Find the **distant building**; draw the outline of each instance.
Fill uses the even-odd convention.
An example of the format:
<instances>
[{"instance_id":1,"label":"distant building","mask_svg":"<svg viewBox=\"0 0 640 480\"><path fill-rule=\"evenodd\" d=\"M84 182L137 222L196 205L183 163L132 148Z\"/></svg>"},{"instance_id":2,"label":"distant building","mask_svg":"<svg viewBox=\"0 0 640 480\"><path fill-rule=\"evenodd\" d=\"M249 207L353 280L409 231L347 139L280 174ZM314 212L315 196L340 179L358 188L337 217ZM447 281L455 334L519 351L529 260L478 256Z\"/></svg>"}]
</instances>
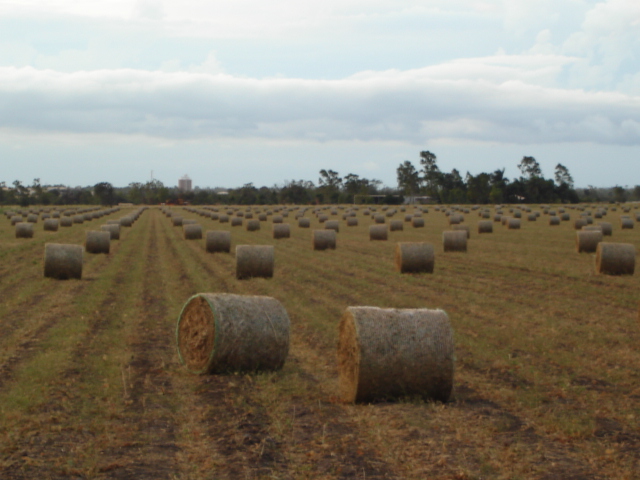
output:
<instances>
[{"instance_id":1,"label":"distant building","mask_svg":"<svg viewBox=\"0 0 640 480\"><path fill-rule=\"evenodd\" d=\"M192 190L192 180L186 175L183 176L183 177L179 179L178 186L179 190L185 192L193 191Z\"/></svg>"}]
</instances>

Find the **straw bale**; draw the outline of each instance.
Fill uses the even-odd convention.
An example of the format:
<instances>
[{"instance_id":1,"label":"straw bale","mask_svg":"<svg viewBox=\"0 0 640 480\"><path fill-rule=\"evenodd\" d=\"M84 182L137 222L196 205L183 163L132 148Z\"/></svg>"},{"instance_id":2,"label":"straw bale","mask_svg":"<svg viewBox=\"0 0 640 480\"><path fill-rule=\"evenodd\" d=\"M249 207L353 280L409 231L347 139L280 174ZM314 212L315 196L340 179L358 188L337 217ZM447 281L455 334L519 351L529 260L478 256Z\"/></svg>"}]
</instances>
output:
<instances>
[{"instance_id":1,"label":"straw bale","mask_svg":"<svg viewBox=\"0 0 640 480\"><path fill-rule=\"evenodd\" d=\"M76 224L80 224L84 223L84 217L81 215L74 215L73 218L73 223Z\"/></svg>"},{"instance_id":2,"label":"straw bale","mask_svg":"<svg viewBox=\"0 0 640 480\"><path fill-rule=\"evenodd\" d=\"M123 227L131 227L134 222L134 218L130 215L126 215L128 216L121 217L120 220L120 226ZM182 224L182 220L179 216L181 222L180 227ZM174 222L174 226L176 225Z\"/></svg>"},{"instance_id":3,"label":"straw bale","mask_svg":"<svg viewBox=\"0 0 640 480\"><path fill-rule=\"evenodd\" d=\"M38 219L38 215L34 214L30 214L26 216L28 217L27 218L26 222L31 223L37 223Z\"/></svg>"},{"instance_id":4,"label":"straw bale","mask_svg":"<svg viewBox=\"0 0 640 480\"><path fill-rule=\"evenodd\" d=\"M243 218L236 216L235 216L231 218L231 222L230 222L232 227L235 226L242 226L243 224Z\"/></svg>"},{"instance_id":5,"label":"straw bale","mask_svg":"<svg viewBox=\"0 0 640 480\"><path fill-rule=\"evenodd\" d=\"M386 223L381 225L371 225L369 228L369 234L370 240L386 241L388 238L388 229Z\"/></svg>"},{"instance_id":6,"label":"straw bale","mask_svg":"<svg viewBox=\"0 0 640 480\"><path fill-rule=\"evenodd\" d=\"M463 225L457 224L452 226L452 230L457 231L462 231L462 230L466 232L467 238L468 240L470 237L470 229L468 225Z\"/></svg>"},{"instance_id":7,"label":"straw bale","mask_svg":"<svg viewBox=\"0 0 640 480\"><path fill-rule=\"evenodd\" d=\"M336 241L337 235L335 230L328 230L313 230L313 249L317 250L336 249Z\"/></svg>"},{"instance_id":8,"label":"straw bale","mask_svg":"<svg viewBox=\"0 0 640 480\"><path fill-rule=\"evenodd\" d=\"M325 229L335 230L337 234L338 232L339 234L339 221L337 220L327 220L325 223Z\"/></svg>"},{"instance_id":9,"label":"straw bale","mask_svg":"<svg viewBox=\"0 0 640 480\"><path fill-rule=\"evenodd\" d=\"M301 228L309 228L310 226L310 219L308 218L307 218L302 217L298 218L298 227Z\"/></svg>"},{"instance_id":10,"label":"straw bale","mask_svg":"<svg viewBox=\"0 0 640 480\"><path fill-rule=\"evenodd\" d=\"M527 220L530 221L537 221L537 215L535 213L531 213L527 215Z\"/></svg>"},{"instance_id":11,"label":"straw bale","mask_svg":"<svg viewBox=\"0 0 640 480\"><path fill-rule=\"evenodd\" d=\"M27 222L20 222L15 224L15 238L32 238L34 235L34 224Z\"/></svg>"},{"instance_id":12,"label":"straw bale","mask_svg":"<svg viewBox=\"0 0 640 480\"><path fill-rule=\"evenodd\" d=\"M489 220L485 220L487 221L482 221L478 222L478 232L479 234L484 233L493 233L493 223Z\"/></svg>"},{"instance_id":13,"label":"straw bale","mask_svg":"<svg viewBox=\"0 0 640 480\"><path fill-rule=\"evenodd\" d=\"M423 228L425 224L424 218L420 217L416 217L414 216L411 221L414 228Z\"/></svg>"},{"instance_id":14,"label":"straw bale","mask_svg":"<svg viewBox=\"0 0 640 480\"><path fill-rule=\"evenodd\" d=\"M390 231L403 231L403 221L401 220L391 220L389 224L389 227Z\"/></svg>"},{"instance_id":15,"label":"straw bale","mask_svg":"<svg viewBox=\"0 0 640 480\"><path fill-rule=\"evenodd\" d=\"M18 223L23 222L24 219L22 215L13 215L11 218L11 225L14 226Z\"/></svg>"},{"instance_id":16,"label":"straw bale","mask_svg":"<svg viewBox=\"0 0 640 480\"><path fill-rule=\"evenodd\" d=\"M58 231L59 227L59 220L52 218L46 218L48 219L44 220L43 227L45 231Z\"/></svg>"},{"instance_id":17,"label":"straw bale","mask_svg":"<svg viewBox=\"0 0 640 480\"><path fill-rule=\"evenodd\" d=\"M47 243L45 244L44 265L44 276L49 278L62 279L81 279L82 275L83 257L83 247L79 245Z\"/></svg>"},{"instance_id":18,"label":"straw bale","mask_svg":"<svg viewBox=\"0 0 640 480\"><path fill-rule=\"evenodd\" d=\"M62 216L60 219L60 226L63 227L71 227L73 224L73 219L70 217L66 216Z\"/></svg>"},{"instance_id":19,"label":"straw bale","mask_svg":"<svg viewBox=\"0 0 640 480\"><path fill-rule=\"evenodd\" d=\"M246 230L249 231L256 231L260 230L260 222L259 220L251 219L253 220L248 220L246 224Z\"/></svg>"},{"instance_id":20,"label":"straw bale","mask_svg":"<svg viewBox=\"0 0 640 480\"><path fill-rule=\"evenodd\" d=\"M587 225L587 222L585 218L579 218L574 221L574 229L576 230L580 230L585 226Z\"/></svg>"},{"instance_id":21,"label":"straw bale","mask_svg":"<svg viewBox=\"0 0 640 480\"><path fill-rule=\"evenodd\" d=\"M594 230L581 230L576 232L576 249L578 253L592 253L596 252L597 247L598 243L602 242L603 238L602 231Z\"/></svg>"},{"instance_id":22,"label":"straw bale","mask_svg":"<svg viewBox=\"0 0 640 480\"><path fill-rule=\"evenodd\" d=\"M395 257L395 263L397 270L401 273L433 273L435 259L434 248L432 244L421 242L400 242L396 244Z\"/></svg>"},{"instance_id":23,"label":"straw bale","mask_svg":"<svg viewBox=\"0 0 640 480\"><path fill-rule=\"evenodd\" d=\"M597 247L596 254L596 272L600 274L617 275L633 275L635 267L635 259L636 253L634 244L600 242Z\"/></svg>"},{"instance_id":24,"label":"straw bale","mask_svg":"<svg viewBox=\"0 0 640 480\"><path fill-rule=\"evenodd\" d=\"M358 219L354 217L348 217L347 220L347 226L350 227L354 226L358 226Z\"/></svg>"},{"instance_id":25,"label":"straw bale","mask_svg":"<svg viewBox=\"0 0 640 480\"><path fill-rule=\"evenodd\" d=\"M549 219L549 225L552 226L556 226L560 225L560 218L556 216L550 216Z\"/></svg>"},{"instance_id":26,"label":"straw bale","mask_svg":"<svg viewBox=\"0 0 640 480\"><path fill-rule=\"evenodd\" d=\"M417 309L383 309L375 307L347 307L339 325L338 358L339 388L341 400L349 403L391 399L406 396L419 396L425 399L446 402L449 398L453 387L454 365L454 344L453 331L446 312L439 310Z\"/></svg>"},{"instance_id":27,"label":"straw bale","mask_svg":"<svg viewBox=\"0 0 640 480\"><path fill-rule=\"evenodd\" d=\"M281 215L274 215L272 218L272 223L283 223L283 216Z\"/></svg>"},{"instance_id":28,"label":"straw bale","mask_svg":"<svg viewBox=\"0 0 640 480\"><path fill-rule=\"evenodd\" d=\"M500 214L495 214L493 217L493 221L496 222L501 222L502 220L502 215Z\"/></svg>"},{"instance_id":29,"label":"straw bale","mask_svg":"<svg viewBox=\"0 0 640 480\"><path fill-rule=\"evenodd\" d=\"M290 238L290 225L287 223L275 223L272 225L273 231L273 238L275 239Z\"/></svg>"},{"instance_id":30,"label":"straw bale","mask_svg":"<svg viewBox=\"0 0 640 480\"><path fill-rule=\"evenodd\" d=\"M229 215L224 214L220 214L218 218L219 222L222 223L229 223Z\"/></svg>"},{"instance_id":31,"label":"straw bale","mask_svg":"<svg viewBox=\"0 0 640 480\"><path fill-rule=\"evenodd\" d=\"M258 216L258 220L261 221L267 221L267 214L265 213L260 213Z\"/></svg>"},{"instance_id":32,"label":"straw bale","mask_svg":"<svg viewBox=\"0 0 640 480\"><path fill-rule=\"evenodd\" d=\"M198 240L202 239L202 226L198 224L188 224L183 226L183 232L185 240Z\"/></svg>"},{"instance_id":33,"label":"straw bale","mask_svg":"<svg viewBox=\"0 0 640 480\"><path fill-rule=\"evenodd\" d=\"M85 250L87 253L98 254L103 253L108 254L110 250L110 232L101 231L87 231L85 238Z\"/></svg>"},{"instance_id":34,"label":"straw bale","mask_svg":"<svg viewBox=\"0 0 640 480\"><path fill-rule=\"evenodd\" d=\"M507 225L508 227L508 229L520 229L521 225L520 220L519 218L510 218Z\"/></svg>"},{"instance_id":35,"label":"straw bale","mask_svg":"<svg viewBox=\"0 0 640 480\"><path fill-rule=\"evenodd\" d=\"M263 296L248 296L229 294L201 293L193 296L185 303L177 322L176 339L180 361L193 374L207 374L237 372L274 371L282 368L289 352L290 322L286 310L275 298Z\"/></svg>"},{"instance_id":36,"label":"straw bale","mask_svg":"<svg viewBox=\"0 0 640 480\"><path fill-rule=\"evenodd\" d=\"M632 219L627 217L628 218L621 218L621 229L633 229L634 227L634 223Z\"/></svg>"},{"instance_id":37,"label":"straw bale","mask_svg":"<svg viewBox=\"0 0 640 480\"><path fill-rule=\"evenodd\" d=\"M224 252L229 253L231 248L231 233L228 231L211 230L206 232L205 247L206 251L210 253L220 252Z\"/></svg>"},{"instance_id":38,"label":"straw bale","mask_svg":"<svg viewBox=\"0 0 640 480\"><path fill-rule=\"evenodd\" d=\"M450 231L443 231L443 247L445 252L467 252L467 232L460 230L452 230Z\"/></svg>"},{"instance_id":39,"label":"straw bale","mask_svg":"<svg viewBox=\"0 0 640 480\"><path fill-rule=\"evenodd\" d=\"M274 250L274 246L270 245L236 245L236 277L239 279L246 279L254 277L258 277L269 278L273 277L275 255Z\"/></svg>"},{"instance_id":40,"label":"straw bale","mask_svg":"<svg viewBox=\"0 0 640 480\"><path fill-rule=\"evenodd\" d=\"M602 229L603 235L607 236L611 236L612 234L612 224L609 222L599 222L598 224Z\"/></svg>"},{"instance_id":41,"label":"straw bale","mask_svg":"<svg viewBox=\"0 0 640 480\"><path fill-rule=\"evenodd\" d=\"M106 231L109 232L111 241L112 240L119 240L120 238L120 226L118 225L111 224L107 224L100 227L102 231Z\"/></svg>"}]
</instances>

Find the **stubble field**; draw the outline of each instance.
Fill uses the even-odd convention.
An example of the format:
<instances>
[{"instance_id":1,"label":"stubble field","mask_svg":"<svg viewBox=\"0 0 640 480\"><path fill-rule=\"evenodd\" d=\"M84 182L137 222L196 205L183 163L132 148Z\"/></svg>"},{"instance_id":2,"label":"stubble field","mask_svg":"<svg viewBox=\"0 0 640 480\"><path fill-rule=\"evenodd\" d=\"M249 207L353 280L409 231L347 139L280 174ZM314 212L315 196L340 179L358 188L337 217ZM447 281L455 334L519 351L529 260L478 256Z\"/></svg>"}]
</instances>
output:
<instances>
[{"instance_id":1,"label":"stubble field","mask_svg":"<svg viewBox=\"0 0 640 480\"><path fill-rule=\"evenodd\" d=\"M56 232L44 232L39 220L33 239L16 239L10 221L0 216L0 479L429 479L635 479L640 471L640 276L595 275L594 254L576 253L573 222L581 213L570 209L571 221L552 228L544 214L533 223L523 215L521 230L509 230L496 221L491 234L477 234L477 212L463 215L471 233L467 253L443 253L442 231L449 229L446 215L430 207L423 227L389 233L389 241L369 241L368 228L374 221L359 208L359 227L346 227L341 208L333 218L341 221L335 250L313 251L312 230L323 227L310 209L311 229L298 228L293 209L283 221L291 224L291 238L273 240L270 216L255 233L172 206L172 210L195 220L206 230L231 230L232 254L205 252L203 240L189 241L156 206L146 210L132 227L124 229L108 255L84 255L83 280L57 281L43 277L43 254L45 242L83 244L85 232L124 215L128 209ZM455 332L456 369L452 399L445 404L409 399L371 404L345 405L339 400L336 352L339 319L347 306L366 306L445 309ZM291 321L291 350L284 368L275 374L192 376L180 365L175 344L176 320L185 301L199 291L273 296L285 306ZM275 277L236 280L233 248L241 244L275 244ZM420 240L436 246L434 274L399 274L394 267L395 243ZM604 241L640 244L640 228L620 229L620 207L602 219L613 224L613 235Z\"/></svg>"}]
</instances>

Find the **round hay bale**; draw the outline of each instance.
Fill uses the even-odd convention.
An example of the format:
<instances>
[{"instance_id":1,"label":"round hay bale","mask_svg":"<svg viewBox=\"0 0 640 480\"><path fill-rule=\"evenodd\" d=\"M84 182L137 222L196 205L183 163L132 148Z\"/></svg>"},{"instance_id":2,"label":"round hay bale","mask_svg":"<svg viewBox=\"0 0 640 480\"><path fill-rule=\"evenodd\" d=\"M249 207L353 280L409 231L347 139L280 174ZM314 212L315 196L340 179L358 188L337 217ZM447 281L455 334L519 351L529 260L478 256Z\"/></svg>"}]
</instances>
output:
<instances>
[{"instance_id":1,"label":"round hay bale","mask_svg":"<svg viewBox=\"0 0 640 480\"><path fill-rule=\"evenodd\" d=\"M276 299L264 296L248 296L229 294L201 293L193 296L185 303L177 322L176 339L180 361L191 373L198 374L267 371L279 370L283 367L289 350L290 322L286 310Z\"/></svg>"},{"instance_id":2,"label":"round hay bale","mask_svg":"<svg viewBox=\"0 0 640 480\"><path fill-rule=\"evenodd\" d=\"M369 236L371 241L386 241L388 238L388 229L386 223L381 225L371 225L369 228Z\"/></svg>"},{"instance_id":3,"label":"round hay bale","mask_svg":"<svg viewBox=\"0 0 640 480\"><path fill-rule=\"evenodd\" d=\"M635 267L635 259L636 253L634 244L600 242L597 247L596 254L596 272L600 274L617 275L633 275Z\"/></svg>"},{"instance_id":4,"label":"round hay bale","mask_svg":"<svg viewBox=\"0 0 640 480\"><path fill-rule=\"evenodd\" d=\"M549 225L552 226L556 226L560 225L560 218L556 216L550 216L549 219Z\"/></svg>"},{"instance_id":5,"label":"round hay bale","mask_svg":"<svg viewBox=\"0 0 640 480\"><path fill-rule=\"evenodd\" d=\"M34 224L27 222L21 222L15 224L15 238L32 238L34 235Z\"/></svg>"},{"instance_id":6,"label":"round hay bale","mask_svg":"<svg viewBox=\"0 0 640 480\"><path fill-rule=\"evenodd\" d=\"M462 231L462 230L466 232L467 238L468 240L470 237L470 229L468 225L464 225L456 224L457 225L453 225L452 230L457 231Z\"/></svg>"},{"instance_id":7,"label":"round hay bale","mask_svg":"<svg viewBox=\"0 0 640 480\"><path fill-rule=\"evenodd\" d=\"M120 226L118 225L111 224L101 225L101 230L109 232L111 241L112 240L119 240L120 238Z\"/></svg>"},{"instance_id":8,"label":"round hay bale","mask_svg":"<svg viewBox=\"0 0 640 480\"><path fill-rule=\"evenodd\" d=\"M229 223L229 215L224 214L220 214L218 219L220 223Z\"/></svg>"},{"instance_id":9,"label":"round hay bale","mask_svg":"<svg viewBox=\"0 0 640 480\"><path fill-rule=\"evenodd\" d=\"M385 222L385 216L382 214L377 214L372 218L374 218L374 222L377 224L384 224Z\"/></svg>"},{"instance_id":10,"label":"round hay bale","mask_svg":"<svg viewBox=\"0 0 640 480\"><path fill-rule=\"evenodd\" d=\"M275 255L274 246L270 245L238 245L236 248L236 279L246 279L254 277L270 278L273 277Z\"/></svg>"},{"instance_id":11,"label":"round hay bale","mask_svg":"<svg viewBox=\"0 0 640 480\"><path fill-rule=\"evenodd\" d=\"M337 235L335 230L323 230L313 230L313 249L316 250L337 249L336 248Z\"/></svg>"},{"instance_id":12,"label":"round hay bale","mask_svg":"<svg viewBox=\"0 0 640 480\"><path fill-rule=\"evenodd\" d=\"M578 253L592 253L596 252L597 246L603 239L603 235L601 231L584 230L576 231L576 249Z\"/></svg>"},{"instance_id":13,"label":"round hay bale","mask_svg":"<svg viewBox=\"0 0 640 480\"><path fill-rule=\"evenodd\" d=\"M354 217L348 217L347 220L347 226L349 227L358 226L358 219Z\"/></svg>"},{"instance_id":14,"label":"round hay bale","mask_svg":"<svg viewBox=\"0 0 640 480\"><path fill-rule=\"evenodd\" d=\"M560 220L563 221L570 221L571 218L569 213L562 213L560 216Z\"/></svg>"},{"instance_id":15,"label":"round hay bale","mask_svg":"<svg viewBox=\"0 0 640 480\"><path fill-rule=\"evenodd\" d=\"M328 220L324 223L325 225L325 229L329 229L334 230L337 232L335 233L339 233L339 221L337 220Z\"/></svg>"},{"instance_id":16,"label":"round hay bale","mask_svg":"<svg viewBox=\"0 0 640 480\"><path fill-rule=\"evenodd\" d=\"M603 235L607 236L611 236L612 234L612 224L609 222L599 222L599 224L598 224L602 229Z\"/></svg>"},{"instance_id":17,"label":"round hay bale","mask_svg":"<svg viewBox=\"0 0 640 480\"><path fill-rule=\"evenodd\" d=\"M120 219L120 226L123 227L130 227L132 226L134 222L134 218L132 216L128 215L121 218ZM180 227L182 224L182 218L178 217L180 220ZM175 227L175 222L174 225Z\"/></svg>"},{"instance_id":18,"label":"round hay bale","mask_svg":"<svg viewBox=\"0 0 640 480\"><path fill-rule=\"evenodd\" d=\"M231 218L231 222L230 222L232 227L235 226L242 226L243 224L243 218L236 216Z\"/></svg>"},{"instance_id":19,"label":"round hay bale","mask_svg":"<svg viewBox=\"0 0 640 480\"><path fill-rule=\"evenodd\" d=\"M195 224L198 222L194 219L183 219L182 224L182 226L193 224Z\"/></svg>"},{"instance_id":20,"label":"round hay bale","mask_svg":"<svg viewBox=\"0 0 640 480\"><path fill-rule=\"evenodd\" d=\"M493 218L493 221L499 223L502 221L502 215L500 214L495 214Z\"/></svg>"},{"instance_id":21,"label":"round hay bale","mask_svg":"<svg viewBox=\"0 0 640 480\"><path fill-rule=\"evenodd\" d=\"M310 219L308 218L301 217L299 218L298 219L298 227L301 228L310 228Z\"/></svg>"},{"instance_id":22,"label":"round hay bale","mask_svg":"<svg viewBox=\"0 0 640 480\"><path fill-rule=\"evenodd\" d=\"M493 224L494 223L489 220L485 221L482 221L478 222L478 232L479 234L486 233L493 233Z\"/></svg>"},{"instance_id":23,"label":"round hay bale","mask_svg":"<svg viewBox=\"0 0 640 480\"><path fill-rule=\"evenodd\" d=\"M519 218L509 218L507 226L509 230L514 229L520 229L521 223Z\"/></svg>"},{"instance_id":24,"label":"round hay bale","mask_svg":"<svg viewBox=\"0 0 640 480\"><path fill-rule=\"evenodd\" d=\"M632 219L627 217L628 218L621 218L621 229L633 229L634 227L634 223Z\"/></svg>"},{"instance_id":25,"label":"round hay bale","mask_svg":"<svg viewBox=\"0 0 640 480\"><path fill-rule=\"evenodd\" d=\"M411 221L414 228L422 228L426 225L425 224L424 218L420 217L413 217Z\"/></svg>"},{"instance_id":26,"label":"round hay bale","mask_svg":"<svg viewBox=\"0 0 640 480\"><path fill-rule=\"evenodd\" d=\"M587 223L586 219L582 218L579 218L574 221L574 229L577 230L581 230L585 225L586 227Z\"/></svg>"},{"instance_id":27,"label":"round hay bale","mask_svg":"<svg viewBox=\"0 0 640 480\"><path fill-rule=\"evenodd\" d=\"M198 240L202 239L202 226L198 224L188 224L183 226L183 232L185 240Z\"/></svg>"},{"instance_id":28,"label":"round hay bale","mask_svg":"<svg viewBox=\"0 0 640 480\"><path fill-rule=\"evenodd\" d=\"M461 230L452 230L450 231L443 231L443 247L445 252L467 252L467 235L465 231Z\"/></svg>"},{"instance_id":29,"label":"round hay bale","mask_svg":"<svg viewBox=\"0 0 640 480\"><path fill-rule=\"evenodd\" d=\"M26 216L28 217L27 218L26 222L35 224L38 220L38 215L34 214L30 214Z\"/></svg>"},{"instance_id":30,"label":"round hay bale","mask_svg":"<svg viewBox=\"0 0 640 480\"><path fill-rule=\"evenodd\" d=\"M224 252L229 253L231 249L231 233L228 231L215 231L211 230L206 232L205 247L206 251L210 253L220 252Z\"/></svg>"},{"instance_id":31,"label":"round hay bale","mask_svg":"<svg viewBox=\"0 0 640 480\"><path fill-rule=\"evenodd\" d=\"M261 221L267 221L267 214L265 213L260 213L258 216L258 220Z\"/></svg>"},{"instance_id":32,"label":"round hay bale","mask_svg":"<svg viewBox=\"0 0 640 480\"><path fill-rule=\"evenodd\" d=\"M87 253L98 254L103 253L108 254L110 250L110 232L101 231L87 231L85 238L85 250Z\"/></svg>"},{"instance_id":33,"label":"round hay bale","mask_svg":"<svg viewBox=\"0 0 640 480\"><path fill-rule=\"evenodd\" d=\"M535 213L531 213L527 215L527 220L531 222L532 221L537 221L537 215Z\"/></svg>"},{"instance_id":34,"label":"round hay bale","mask_svg":"<svg viewBox=\"0 0 640 480\"><path fill-rule=\"evenodd\" d=\"M73 219L70 217L66 216L62 216L60 219L60 226L63 227L72 227L73 225Z\"/></svg>"},{"instance_id":35,"label":"round hay bale","mask_svg":"<svg viewBox=\"0 0 640 480\"><path fill-rule=\"evenodd\" d=\"M272 223L283 223L283 216L281 215L274 215L272 218Z\"/></svg>"},{"instance_id":36,"label":"round hay bale","mask_svg":"<svg viewBox=\"0 0 640 480\"><path fill-rule=\"evenodd\" d=\"M256 231L260 230L260 221L258 220L248 220L246 224L246 230L249 231Z\"/></svg>"},{"instance_id":37,"label":"round hay bale","mask_svg":"<svg viewBox=\"0 0 640 480\"><path fill-rule=\"evenodd\" d=\"M389 227L390 231L403 231L403 221L401 220L391 220L389 224Z\"/></svg>"},{"instance_id":38,"label":"round hay bale","mask_svg":"<svg viewBox=\"0 0 640 480\"><path fill-rule=\"evenodd\" d=\"M397 270L401 273L433 273L435 260L434 248L432 244L421 242L400 242L396 244L395 257L395 263Z\"/></svg>"},{"instance_id":39,"label":"round hay bale","mask_svg":"<svg viewBox=\"0 0 640 480\"><path fill-rule=\"evenodd\" d=\"M321 214L317 216L319 223L324 223L329 220L329 219L328 215L322 214Z\"/></svg>"},{"instance_id":40,"label":"round hay bale","mask_svg":"<svg viewBox=\"0 0 640 480\"><path fill-rule=\"evenodd\" d=\"M23 216L21 215L13 215L11 218L11 225L14 226L18 223L24 222L23 221Z\"/></svg>"},{"instance_id":41,"label":"round hay bale","mask_svg":"<svg viewBox=\"0 0 640 480\"><path fill-rule=\"evenodd\" d=\"M73 223L76 224L80 224L84 223L84 219L83 215L74 215L73 218Z\"/></svg>"},{"instance_id":42,"label":"round hay bale","mask_svg":"<svg viewBox=\"0 0 640 480\"><path fill-rule=\"evenodd\" d=\"M290 225L287 223L275 223L272 225L273 229L273 238L275 239L290 238Z\"/></svg>"},{"instance_id":43,"label":"round hay bale","mask_svg":"<svg viewBox=\"0 0 640 480\"><path fill-rule=\"evenodd\" d=\"M446 312L439 310L417 309L383 309L375 307L347 307L340 322L338 348L337 352L340 396L344 402L363 402L417 395L423 398L445 402L449 399L453 386L454 364L454 344L453 331Z\"/></svg>"},{"instance_id":44,"label":"round hay bale","mask_svg":"<svg viewBox=\"0 0 640 480\"><path fill-rule=\"evenodd\" d=\"M58 231L59 227L59 220L52 218L48 218L44 221L43 225L44 231L52 231L54 232Z\"/></svg>"},{"instance_id":45,"label":"round hay bale","mask_svg":"<svg viewBox=\"0 0 640 480\"><path fill-rule=\"evenodd\" d=\"M63 279L81 279L82 275L83 257L83 247L79 245L47 243L45 244L44 265L44 276L48 278Z\"/></svg>"}]
</instances>

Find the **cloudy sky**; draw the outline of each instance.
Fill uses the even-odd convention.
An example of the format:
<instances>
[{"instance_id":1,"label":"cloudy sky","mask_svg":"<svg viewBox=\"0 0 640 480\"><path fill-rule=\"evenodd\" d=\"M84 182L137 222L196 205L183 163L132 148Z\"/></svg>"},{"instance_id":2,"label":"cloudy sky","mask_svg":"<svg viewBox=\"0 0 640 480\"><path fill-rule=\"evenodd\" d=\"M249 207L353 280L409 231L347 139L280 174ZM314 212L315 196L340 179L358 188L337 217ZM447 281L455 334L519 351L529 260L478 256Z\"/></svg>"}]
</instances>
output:
<instances>
[{"instance_id":1,"label":"cloudy sky","mask_svg":"<svg viewBox=\"0 0 640 480\"><path fill-rule=\"evenodd\" d=\"M320 168L377 179L395 187L397 166L406 159L419 166L419 151L435 152L441 170L477 173L505 167L508 178L519 176L517 165L524 155L536 157L548 179L559 162L568 167L578 187L640 184L640 0L324 0L320 2L285 0L0 0L0 181L31 183L36 176L45 184L91 185L104 180L120 186L154 177L171 186L185 173L200 187L282 184L286 179L317 181Z\"/></svg>"}]
</instances>

